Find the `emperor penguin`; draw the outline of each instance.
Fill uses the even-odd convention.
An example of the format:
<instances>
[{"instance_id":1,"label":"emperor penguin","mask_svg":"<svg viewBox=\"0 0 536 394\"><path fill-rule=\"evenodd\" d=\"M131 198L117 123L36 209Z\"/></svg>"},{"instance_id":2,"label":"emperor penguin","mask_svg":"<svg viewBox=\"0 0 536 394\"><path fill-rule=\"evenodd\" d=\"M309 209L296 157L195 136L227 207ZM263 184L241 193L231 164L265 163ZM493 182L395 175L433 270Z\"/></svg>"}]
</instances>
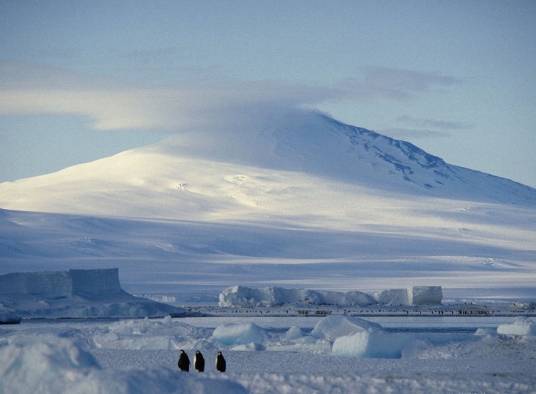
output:
<instances>
[{"instance_id":1,"label":"emperor penguin","mask_svg":"<svg viewBox=\"0 0 536 394\"><path fill-rule=\"evenodd\" d=\"M180 354L178 362L178 368L182 371L189 372L190 362L188 355L181 349L180 352Z\"/></svg>"},{"instance_id":2,"label":"emperor penguin","mask_svg":"<svg viewBox=\"0 0 536 394\"><path fill-rule=\"evenodd\" d=\"M199 372L204 372L205 366L205 361L203 356L200 351L196 351L194 359L194 365L195 369Z\"/></svg>"},{"instance_id":3,"label":"emperor penguin","mask_svg":"<svg viewBox=\"0 0 536 394\"><path fill-rule=\"evenodd\" d=\"M226 370L226 361L221 351L219 351L217 352L216 361L216 370L220 372L225 372Z\"/></svg>"}]
</instances>

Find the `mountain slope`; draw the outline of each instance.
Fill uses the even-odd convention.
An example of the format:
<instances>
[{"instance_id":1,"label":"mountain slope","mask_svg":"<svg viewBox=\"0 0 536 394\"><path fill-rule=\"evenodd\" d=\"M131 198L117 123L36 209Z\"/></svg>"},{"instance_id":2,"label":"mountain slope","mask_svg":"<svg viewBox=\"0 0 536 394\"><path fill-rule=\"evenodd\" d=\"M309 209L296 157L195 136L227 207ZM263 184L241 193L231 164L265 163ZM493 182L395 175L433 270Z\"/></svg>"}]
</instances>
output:
<instances>
[{"instance_id":1,"label":"mountain slope","mask_svg":"<svg viewBox=\"0 0 536 394\"><path fill-rule=\"evenodd\" d=\"M370 204L370 208L392 208L399 201L412 201L416 198L433 198L463 200L479 202L510 203L528 206L536 206L536 190L509 180L451 165L407 142L392 139L365 129L349 126L319 114L301 114L279 119L269 126L243 130L227 130L186 133L152 146L136 149L96 161L75 166L47 175L0 184L0 208L52 212L186 219L243 219L268 215L285 216L303 211L337 219L333 205L347 205L357 201Z\"/></svg>"},{"instance_id":2,"label":"mountain slope","mask_svg":"<svg viewBox=\"0 0 536 394\"><path fill-rule=\"evenodd\" d=\"M155 145L129 151L46 175L0 184L0 209L0 229L0 272L119 266L126 289L133 291L163 291L217 295L221 289L235 284L301 286L316 288L369 289L434 283L450 287L529 287L536 275L536 190L505 179L454 166L406 142L394 140L367 130L348 126L321 115L311 114L280 119L265 127L185 133Z\"/></svg>"}]
</instances>

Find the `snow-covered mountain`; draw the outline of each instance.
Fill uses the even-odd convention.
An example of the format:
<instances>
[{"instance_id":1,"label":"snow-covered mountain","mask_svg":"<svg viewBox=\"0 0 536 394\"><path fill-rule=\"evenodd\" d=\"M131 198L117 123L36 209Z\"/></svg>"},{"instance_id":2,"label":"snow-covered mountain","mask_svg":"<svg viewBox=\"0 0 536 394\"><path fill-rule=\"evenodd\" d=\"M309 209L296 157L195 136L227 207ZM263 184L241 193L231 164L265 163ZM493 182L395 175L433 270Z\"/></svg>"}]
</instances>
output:
<instances>
[{"instance_id":1,"label":"snow-covered mountain","mask_svg":"<svg viewBox=\"0 0 536 394\"><path fill-rule=\"evenodd\" d=\"M256 211L285 213L294 212L293 207L281 203L281 199L299 201L315 195L314 205L325 197L319 195L349 189L352 196L363 195L436 197L463 200L536 205L536 190L509 180L451 165L407 142L396 140L365 129L346 125L320 114L290 115L267 125L240 130L227 130L185 133L152 146L133 150L89 163L78 165L47 175L0 184L0 207L8 209L72 213L190 219L230 216L236 219L244 219L236 211Z\"/></svg>"},{"instance_id":2,"label":"snow-covered mountain","mask_svg":"<svg viewBox=\"0 0 536 394\"><path fill-rule=\"evenodd\" d=\"M509 180L452 165L406 142L392 139L368 130L351 126L317 113L296 113L265 123L242 128L185 132L154 145L126 151L110 157L71 167L51 174L0 184L0 256L0 271L19 271L22 260L34 268L47 263L48 270L108 264L121 267L125 287L147 283L147 264L160 267L158 272L182 272L181 283L198 284L203 272L212 275L214 286L229 286L243 283L296 284L299 279L308 287L334 287L343 282L346 289L355 289L358 282L369 287L404 287L426 283L436 277L435 284L476 283L489 274L490 282L516 286L535 273L536 248L536 190ZM162 283L162 277L155 273L152 283ZM128 263L142 259L144 268ZM233 274L223 275L222 262ZM474 272L480 276L460 275L461 271ZM50 213L22 213L15 210ZM281 271L280 264L292 265Z\"/></svg>"}]
</instances>

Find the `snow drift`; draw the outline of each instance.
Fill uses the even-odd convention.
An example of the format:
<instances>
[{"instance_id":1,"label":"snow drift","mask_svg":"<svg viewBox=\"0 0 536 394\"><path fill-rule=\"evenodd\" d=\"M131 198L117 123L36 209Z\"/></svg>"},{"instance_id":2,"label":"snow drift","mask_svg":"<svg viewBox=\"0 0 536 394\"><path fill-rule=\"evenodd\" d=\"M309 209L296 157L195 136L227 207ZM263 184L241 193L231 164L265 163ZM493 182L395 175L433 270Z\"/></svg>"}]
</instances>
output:
<instances>
[{"instance_id":1,"label":"snow drift","mask_svg":"<svg viewBox=\"0 0 536 394\"><path fill-rule=\"evenodd\" d=\"M68 393L80 394L115 393L121 394L134 393L246 393L245 389L237 383L222 379L206 378L183 374L168 369L148 370L128 369L124 370L110 369L102 369L91 354L71 340L51 336L45 340L40 336L38 340L14 340L6 344L0 344L0 392L15 394L40 393L45 394Z\"/></svg>"},{"instance_id":2,"label":"snow drift","mask_svg":"<svg viewBox=\"0 0 536 394\"><path fill-rule=\"evenodd\" d=\"M339 337L345 336L364 331L365 330L378 331L382 329L381 325L367 320L355 317L335 316L329 316L322 319L316 324L311 333L313 337L321 338L333 341Z\"/></svg>"},{"instance_id":3,"label":"snow drift","mask_svg":"<svg viewBox=\"0 0 536 394\"><path fill-rule=\"evenodd\" d=\"M219 343L227 346L234 345L263 344L267 338L265 330L253 323L247 323L243 324L229 324L217 326L212 335L212 338Z\"/></svg>"},{"instance_id":4,"label":"snow drift","mask_svg":"<svg viewBox=\"0 0 536 394\"><path fill-rule=\"evenodd\" d=\"M122 290L119 282L118 269L99 269L87 270L73 269L68 271L11 273L0 276L0 301L14 312L24 317L136 317L174 315L184 314L184 310L142 298L135 297Z\"/></svg>"}]
</instances>

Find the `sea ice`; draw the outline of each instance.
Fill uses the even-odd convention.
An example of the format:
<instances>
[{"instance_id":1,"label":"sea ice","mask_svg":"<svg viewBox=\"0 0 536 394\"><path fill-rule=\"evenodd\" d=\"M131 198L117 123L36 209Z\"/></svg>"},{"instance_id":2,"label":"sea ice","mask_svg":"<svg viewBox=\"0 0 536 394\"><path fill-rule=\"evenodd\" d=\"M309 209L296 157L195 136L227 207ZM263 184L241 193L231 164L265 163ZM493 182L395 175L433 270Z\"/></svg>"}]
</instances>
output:
<instances>
[{"instance_id":1,"label":"sea ice","mask_svg":"<svg viewBox=\"0 0 536 394\"><path fill-rule=\"evenodd\" d=\"M288 329L288 331L284 334L283 339L288 341L293 340L304 337L303 336L303 332L300 327L294 326L293 326Z\"/></svg>"},{"instance_id":2,"label":"sea ice","mask_svg":"<svg viewBox=\"0 0 536 394\"><path fill-rule=\"evenodd\" d=\"M531 319L521 317L515 319L512 323L508 324L502 324L497 327L497 333L504 335L527 336L536 336L536 323Z\"/></svg>"},{"instance_id":3,"label":"sea ice","mask_svg":"<svg viewBox=\"0 0 536 394\"><path fill-rule=\"evenodd\" d=\"M329 316L322 319L316 324L311 333L312 336L333 341L338 337L351 335L357 333L370 330L382 330L381 325L356 317L333 316Z\"/></svg>"},{"instance_id":4,"label":"sea ice","mask_svg":"<svg viewBox=\"0 0 536 394\"><path fill-rule=\"evenodd\" d=\"M267 337L265 330L253 323L245 323L243 324L227 324L216 327L212 335L213 339L220 344L230 346L235 345L262 344L266 341Z\"/></svg>"},{"instance_id":5,"label":"sea ice","mask_svg":"<svg viewBox=\"0 0 536 394\"><path fill-rule=\"evenodd\" d=\"M110 369L102 369L96 361L94 357L70 340L61 338L48 338L45 342L42 336L37 340L13 341L0 347L0 392L14 394L38 393L43 394L69 393L78 394L119 393L117 394L139 393L246 393L245 389L237 383L222 379L204 378L193 375L187 375L165 368L149 370L128 369L124 370Z\"/></svg>"},{"instance_id":6,"label":"sea ice","mask_svg":"<svg viewBox=\"0 0 536 394\"><path fill-rule=\"evenodd\" d=\"M361 357L388 358L400 358L404 349L413 343L413 338L409 335L375 330L369 331L365 330L351 335L339 337L333 342L332 352L337 355Z\"/></svg>"}]
</instances>

